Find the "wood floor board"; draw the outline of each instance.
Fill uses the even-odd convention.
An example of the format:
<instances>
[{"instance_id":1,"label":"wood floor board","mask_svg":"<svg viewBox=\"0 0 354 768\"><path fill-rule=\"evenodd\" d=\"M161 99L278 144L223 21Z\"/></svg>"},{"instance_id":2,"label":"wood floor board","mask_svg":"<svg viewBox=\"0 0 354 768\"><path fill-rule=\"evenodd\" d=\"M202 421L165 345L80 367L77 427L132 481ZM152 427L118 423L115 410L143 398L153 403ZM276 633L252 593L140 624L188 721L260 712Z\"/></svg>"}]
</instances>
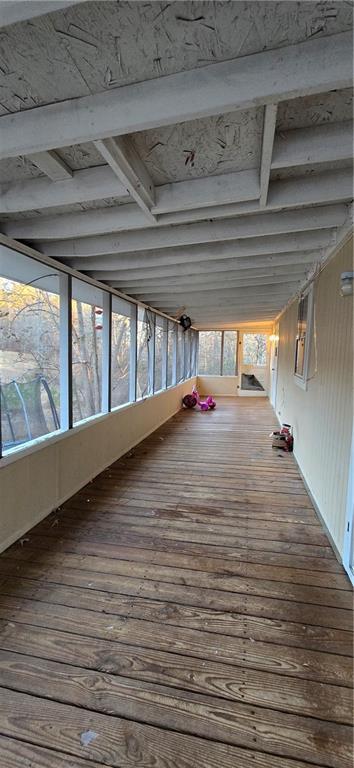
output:
<instances>
[{"instance_id":1,"label":"wood floor board","mask_svg":"<svg viewBox=\"0 0 354 768\"><path fill-rule=\"evenodd\" d=\"M306 569L268 565L255 562L249 562L247 553L247 561L239 562L230 561L226 563L221 562L220 558L195 554L191 555L178 552L174 552L173 557L174 568L185 568L210 573L248 577L255 579L269 579L275 581L287 582L297 585L317 586L325 588L341 589L351 593L351 586L349 581L343 573L327 573ZM21 559L30 559L35 558L36 554L33 550L41 550L48 551L49 547L55 556L59 552L66 553L85 554L117 560L126 560L148 564L171 565L171 553L142 546L138 547L107 543L103 543L94 536L86 536L83 543L81 536L71 537L56 539L55 545L50 537L37 534L33 532L30 539L21 545L17 543L6 552L8 556Z\"/></svg>"},{"instance_id":2,"label":"wood floor board","mask_svg":"<svg viewBox=\"0 0 354 768\"><path fill-rule=\"evenodd\" d=\"M282 553L238 548L230 546L224 546L213 543L208 544L185 541L163 539L150 533L139 535L123 531L117 526L115 533L106 534L95 530L85 534L85 541L117 547L123 546L167 553L171 561L175 554L183 554L223 560L227 563L252 563L307 570L327 573L329 582L333 573L344 577L350 589L350 583L340 564L333 556L332 552L322 557L301 556L290 553ZM53 531L51 536L47 528L44 535L45 539L50 536L48 544L54 549L69 536L71 542L82 541L82 531L71 527L69 531ZM12 551L24 547L35 538L42 538L41 530L39 526L34 529L19 542L14 544ZM55 528L59 522L58 516L54 514L50 528Z\"/></svg>"},{"instance_id":3,"label":"wood floor board","mask_svg":"<svg viewBox=\"0 0 354 768\"><path fill-rule=\"evenodd\" d=\"M257 641L318 651L319 643L323 652L352 656L353 632L307 624L276 620L223 610L184 605L180 603L150 598L113 593L79 587L63 586L56 583L44 583L26 578L12 577L2 582L1 587L2 594L17 598L28 598L48 603L101 612L162 623L173 626L183 627L236 637L247 637Z\"/></svg>"},{"instance_id":4,"label":"wood floor board","mask_svg":"<svg viewBox=\"0 0 354 768\"><path fill-rule=\"evenodd\" d=\"M145 620L140 620L110 613L99 614L88 610L48 604L35 601L12 599L3 597L0 616L4 633L15 635L18 631L18 624L32 625L46 629L56 629L78 636L108 639L117 642L165 651L203 659L216 660L232 665L240 666L322 682L351 688L353 678L352 664L349 657L310 650L275 645L256 640L252 636L234 637L223 635Z\"/></svg>"},{"instance_id":5,"label":"wood floor board","mask_svg":"<svg viewBox=\"0 0 354 768\"><path fill-rule=\"evenodd\" d=\"M352 768L352 591L348 580L336 558L307 493L293 456L271 448L269 434L277 423L266 399L220 398L214 413L181 412L107 469L0 556L0 767L10 768L158 768ZM93 736L85 746L82 734Z\"/></svg>"},{"instance_id":6,"label":"wood floor board","mask_svg":"<svg viewBox=\"0 0 354 768\"><path fill-rule=\"evenodd\" d=\"M94 672L27 656L8 653L0 655L0 667L3 686L17 692L25 691L29 694L86 709L91 712L113 715L206 739L210 739L210 725L215 740L236 746L258 749L276 755L290 757L295 746L299 758L311 761L316 760L320 754L323 763L338 768L350 765L351 739L351 728L346 725L281 712L266 708L175 689L165 685L128 680L122 677ZM333 756L332 742L341 744Z\"/></svg>"},{"instance_id":7,"label":"wood floor board","mask_svg":"<svg viewBox=\"0 0 354 768\"><path fill-rule=\"evenodd\" d=\"M204 739L100 713L91 713L83 709L4 689L1 692L5 706L0 716L0 731L6 736L29 741L33 744L60 751L64 751L75 757L85 757L113 768L135 768L139 762L146 768L188 768L192 766L203 768L234 768L237 764L245 768L308 768L308 763L258 751L243 749L209 739ZM81 742L82 734L94 734L88 746L83 746ZM312 763L313 768L319 768L319 764ZM258 737L253 736L253 746ZM350 765L346 762L344 768Z\"/></svg>"},{"instance_id":8,"label":"wood floor board","mask_svg":"<svg viewBox=\"0 0 354 768\"><path fill-rule=\"evenodd\" d=\"M282 620L298 621L325 627L331 627L350 631L352 627L352 612L346 608L330 607L316 604L262 596L248 593L246 584L240 586L246 590L237 592L209 587L204 589L187 582L183 576L178 584L177 577L173 577L175 581L150 580L142 571L140 578L136 575L124 575L128 568L124 568L123 561L117 561L115 568L123 573L101 572L98 562L95 570L87 570L80 568L41 565L33 561L26 561L22 563L15 559L2 558L0 562L0 574L25 576L43 582L51 582L90 588L102 589L108 592L135 595L139 595L208 608L218 606L224 610ZM340 589L339 594L347 595Z\"/></svg>"},{"instance_id":9,"label":"wood floor board","mask_svg":"<svg viewBox=\"0 0 354 768\"><path fill-rule=\"evenodd\" d=\"M302 602L316 606L325 606L350 611L348 618L351 622L352 595L350 590L311 586L305 584L287 583L277 580L268 580L264 578L253 578L249 575L234 575L231 569L221 567L215 572L204 570L189 569L180 565L160 565L155 563L134 561L127 559L109 557L87 554L66 553L62 551L48 553L47 550L34 549L31 553L31 563L41 566L49 565L88 571L94 573L105 573L180 585L199 587L204 590L222 590L229 593L242 593L274 599L289 601ZM18 550L15 554L3 557L2 563L17 569L19 564L24 565L28 558L28 551Z\"/></svg>"}]
</instances>

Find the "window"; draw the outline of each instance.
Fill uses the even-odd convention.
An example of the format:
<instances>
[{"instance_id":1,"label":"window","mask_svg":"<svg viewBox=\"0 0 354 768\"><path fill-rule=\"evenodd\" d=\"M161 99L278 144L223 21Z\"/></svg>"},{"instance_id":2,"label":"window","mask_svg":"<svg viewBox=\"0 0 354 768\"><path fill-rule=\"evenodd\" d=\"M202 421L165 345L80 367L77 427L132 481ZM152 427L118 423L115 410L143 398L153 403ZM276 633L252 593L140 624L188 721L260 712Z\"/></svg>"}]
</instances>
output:
<instances>
[{"instance_id":1,"label":"window","mask_svg":"<svg viewBox=\"0 0 354 768\"><path fill-rule=\"evenodd\" d=\"M223 350L222 373L224 375L235 375L237 367L237 347L238 335L237 331L223 331Z\"/></svg>"},{"instance_id":2,"label":"window","mask_svg":"<svg viewBox=\"0 0 354 768\"><path fill-rule=\"evenodd\" d=\"M0 283L0 349L2 449L4 453L37 438L60 429L60 300L59 295L60 277L57 271L4 247L0 247L1 264Z\"/></svg>"},{"instance_id":3,"label":"window","mask_svg":"<svg viewBox=\"0 0 354 768\"><path fill-rule=\"evenodd\" d=\"M198 345L198 333L192 329L191 334L191 376L195 376L197 373L197 367Z\"/></svg>"},{"instance_id":4,"label":"window","mask_svg":"<svg viewBox=\"0 0 354 768\"><path fill-rule=\"evenodd\" d=\"M156 315L155 318L155 362L154 385L154 391L157 392L165 388L166 372L166 331L167 321L163 317Z\"/></svg>"},{"instance_id":5,"label":"window","mask_svg":"<svg viewBox=\"0 0 354 768\"><path fill-rule=\"evenodd\" d=\"M153 369L152 364L153 349L152 344L154 336L153 319L153 313L142 307L138 307L137 334L137 385L136 400L142 399L152 394L153 390L152 373Z\"/></svg>"},{"instance_id":6,"label":"window","mask_svg":"<svg viewBox=\"0 0 354 768\"><path fill-rule=\"evenodd\" d=\"M173 386L176 382L176 355L177 349L176 345L177 339L177 324L171 321L168 321L168 345L167 354L168 358L167 363L167 387Z\"/></svg>"},{"instance_id":7,"label":"window","mask_svg":"<svg viewBox=\"0 0 354 768\"><path fill-rule=\"evenodd\" d=\"M245 333L243 336L243 364L261 367L266 366L267 358L267 334Z\"/></svg>"},{"instance_id":8,"label":"window","mask_svg":"<svg viewBox=\"0 0 354 768\"><path fill-rule=\"evenodd\" d=\"M221 375L221 355L222 335L222 331L201 331L199 334L199 358L198 371L200 375Z\"/></svg>"},{"instance_id":9,"label":"window","mask_svg":"<svg viewBox=\"0 0 354 768\"><path fill-rule=\"evenodd\" d=\"M112 301L111 356L111 404L112 408L128 403L130 399L130 366L131 324L131 311L134 306L120 298L113 296Z\"/></svg>"},{"instance_id":10,"label":"window","mask_svg":"<svg viewBox=\"0 0 354 768\"><path fill-rule=\"evenodd\" d=\"M177 327L177 383L183 380L184 376L184 332L181 326L179 324Z\"/></svg>"},{"instance_id":11,"label":"window","mask_svg":"<svg viewBox=\"0 0 354 768\"><path fill-rule=\"evenodd\" d=\"M191 332L188 328L188 330L184 331L184 378L187 379L190 377L191 373L190 374L191 362Z\"/></svg>"},{"instance_id":12,"label":"window","mask_svg":"<svg viewBox=\"0 0 354 768\"><path fill-rule=\"evenodd\" d=\"M114 294L110 289L97 287L87 279L72 276L60 263L57 268L45 264L45 257L29 257L0 245L0 410L1 428L0 455L15 451L33 441L61 430L66 431L90 418L107 413L113 408L150 396L182 381L195 373L199 334L191 328L185 332L178 323Z\"/></svg>"},{"instance_id":13,"label":"window","mask_svg":"<svg viewBox=\"0 0 354 768\"><path fill-rule=\"evenodd\" d=\"M86 283L75 278L72 285L72 370L73 424L77 423L102 411L102 341L103 319L103 292Z\"/></svg>"},{"instance_id":14,"label":"window","mask_svg":"<svg viewBox=\"0 0 354 768\"><path fill-rule=\"evenodd\" d=\"M298 307L297 330L295 346L295 365L294 367L295 379L299 384L305 388L307 387L308 371L310 347L310 337L312 330L313 291L312 284L299 300Z\"/></svg>"}]
</instances>

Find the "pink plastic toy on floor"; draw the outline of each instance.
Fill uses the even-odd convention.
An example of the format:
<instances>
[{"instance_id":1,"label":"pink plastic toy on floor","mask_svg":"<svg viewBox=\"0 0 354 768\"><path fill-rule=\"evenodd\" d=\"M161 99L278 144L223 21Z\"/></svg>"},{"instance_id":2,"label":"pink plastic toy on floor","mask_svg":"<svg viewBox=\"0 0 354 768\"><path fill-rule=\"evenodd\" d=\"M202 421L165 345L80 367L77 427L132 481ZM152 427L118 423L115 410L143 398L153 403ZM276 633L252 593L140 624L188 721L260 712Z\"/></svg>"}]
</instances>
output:
<instances>
[{"instance_id":1,"label":"pink plastic toy on floor","mask_svg":"<svg viewBox=\"0 0 354 768\"><path fill-rule=\"evenodd\" d=\"M216 405L216 403L212 396L208 396L205 401L202 401L196 388L193 388L192 393L196 398L197 400L197 404L202 411L206 411L215 409Z\"/></svg>"}]
</instances>

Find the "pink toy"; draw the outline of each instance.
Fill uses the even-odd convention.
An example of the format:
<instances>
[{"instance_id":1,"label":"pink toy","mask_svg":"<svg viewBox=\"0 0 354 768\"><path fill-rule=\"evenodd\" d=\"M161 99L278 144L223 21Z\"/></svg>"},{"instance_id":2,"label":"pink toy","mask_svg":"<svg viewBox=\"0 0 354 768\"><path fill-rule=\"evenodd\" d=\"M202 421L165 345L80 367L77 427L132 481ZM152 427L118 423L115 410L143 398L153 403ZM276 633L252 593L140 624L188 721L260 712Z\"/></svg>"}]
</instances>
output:
<instances>
[{"instance_id":1,"label":"pink toy","mask_svg":"<svg viewBox=\"0 0 354 768\"><path fill-rule=\"evenodd\" d=\"M206 411L215 409L216 405L216 403L212 396L208 396L205 401L202 401L196 388L194 387L192 391L192 395L196 398L197 404L199 407L201 411Z\"/></svg>"}]
</instances>

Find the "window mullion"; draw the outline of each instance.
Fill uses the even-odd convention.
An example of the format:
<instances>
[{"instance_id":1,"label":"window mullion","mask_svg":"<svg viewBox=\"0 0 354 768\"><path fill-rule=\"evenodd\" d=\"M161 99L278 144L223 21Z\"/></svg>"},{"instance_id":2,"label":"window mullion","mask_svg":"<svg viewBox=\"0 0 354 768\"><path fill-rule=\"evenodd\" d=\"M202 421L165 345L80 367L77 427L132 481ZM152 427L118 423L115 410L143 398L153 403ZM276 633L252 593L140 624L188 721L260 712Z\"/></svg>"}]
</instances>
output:
<instances>
[{"instance_id":1,"label":"window mullion","mask_svg":"<svg viewBox=\"0 0 354 768\"><path fill-rule=\"evenodd\" d=\"M224 363L224 331L222 331L221 340L221 348L220 367L220 373L221 377L223 375Z\"/></svg>"},{"instance_id":2,"label":"window mullion","mask_svg":"<svg viewBox=\"0 0 354 768\"><path fill-rule=\"evenodd\" d=\"M168 320L164 317L162 320L163 325L162 326L162 377L161 384L163 390L167 389L168 362Z\"/></svg>"},{"instance_id":3,"label":"window mullion","mask_svg":"<svg viewBox=\"0 0 354 768\"><path fill-rule=\"evenodd\" d=\"M148 340L148 395L153 395L155 388L155 349L156 327L156 314L149 311L148 315L149 319L149 323L148 326L151 330L151 335Z\"/></svg>"},{"instance_id":4,"label":"window mullion","mask_svg":"<svg viewBox=\"0 0 354 768\"><path fill-rule=\"evenodd\" d=\"M102 342L102 413L108 413L111 409L111 353L112 347L111 343L112 337L112 294L105 292L103 294L103 319Z\"/></svg>"},{"instance_id":5,"label":"window mullion","mask_svg":"<svg viewBox=\"0 0 354 768\"><path fill-rule=\"evenodd\" d=\"M129 385L129 398L130 402L134 402L136 399L137 384L136 380L137 372L137 316L138 306L132 304L131 307L130 339L130 362Z\"/></svg>"},{"instance_id":6,"label":"window mullion","mask_svg":"<svg viewBox=\"0 0 354 768\"><path fill-rule=\"evenodd\" d=\"M73 420L72 385L72 279L71 275L62 273L60 276L60 429L67 430L72 428Z\"/></svg>"},{"instance_id":7,"label":"window mullion","mask_svg":"<svg viewBox=\"0 0 354 768\"><path fill-rule=\"evenodd\" d=\"M173 354L172 377L172 385L176 385L177 381L177 355L178 333L178 327L176 323L174 323L173 340Z\"/></svg>"}]
</instances>

